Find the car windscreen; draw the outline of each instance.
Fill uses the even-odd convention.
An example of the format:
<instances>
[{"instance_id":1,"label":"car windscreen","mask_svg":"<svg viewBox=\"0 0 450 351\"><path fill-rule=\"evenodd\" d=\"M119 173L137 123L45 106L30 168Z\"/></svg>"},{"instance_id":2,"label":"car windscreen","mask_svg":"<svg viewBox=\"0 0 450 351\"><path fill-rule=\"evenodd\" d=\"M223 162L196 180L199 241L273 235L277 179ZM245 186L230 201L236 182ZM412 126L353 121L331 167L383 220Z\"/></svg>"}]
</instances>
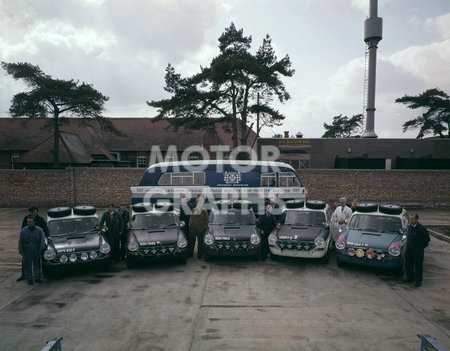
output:
<instances>
[{"instance_id":1,"label":"car windscreen","mask_svg":"<svg viewBox=\"0 0 450 351\"><path fill-rule=\"evenodd\" d=\"M350 229L366 230L370 231L383 232L397 233L402 228L402 224L401 219L397 217L378 215L372 215L356 214L351 217L348 227Z\"/></svg>"},{"instance_id":2,"label":"car windscreen","mask_svg":"<svg viewBox=\"0 0 450 351\"><path fill-rule=\"evenodd\" d=\"M97 218L91 218L76 218L56 220L50 221L48 225L50 236L54 236L61 235L77 233L83 233L94 230L98 222Z\"/></svg>"},{"instance_id":3,"label":"car windscreen","mask_svg":"<svg viewBox=\"0 0 450 351\"><path fill-rule=\"evenodd\" d=\"M223 225L230 224L244 224L242 225L251 224L255 224L255 216L253 212L248 210L242 211L240 210L231 209L224 211L215 211L211 214L210 223L213 224Z\"/></svg>"},{"instance_id":4,"label":"car windscreen","mask_svg":"<svg viewBox=\"0 0 450 351\"><path fill-rule=\"evenodd\" d=\"M150 213L148 214L141 214L133 216L132 227L136 229L141 228L145 229L148 228L158 228L175 227L179 225L178 216L174 213Z\"/></svg>"},{"instance_id":5,"label":"car windscreen","mask_svg":"<svg viewBox=\"0 0 450 351\"><path fill-rule=\"evenodd\" d=\"M323 225L326 220L324 212L314 211L286 211L284 215L282 215L281 220L283 224L298 225Z\"/></svg>"}]
</instances>

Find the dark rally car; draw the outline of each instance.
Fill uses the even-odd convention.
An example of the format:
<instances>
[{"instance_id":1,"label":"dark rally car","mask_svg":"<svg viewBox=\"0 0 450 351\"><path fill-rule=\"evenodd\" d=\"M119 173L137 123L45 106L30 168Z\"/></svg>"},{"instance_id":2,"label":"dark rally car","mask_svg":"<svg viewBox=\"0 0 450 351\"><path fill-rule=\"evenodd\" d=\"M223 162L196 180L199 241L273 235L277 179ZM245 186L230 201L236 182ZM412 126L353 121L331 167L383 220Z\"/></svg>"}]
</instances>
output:
<instances>
[{"instance_id":1,"label":"dark rally car","mask_svg":"<svg viewBox=\"0 0 450 351\"><path fill-rule=\"evenodd\" d=\"M108 267L111 261L110 254L111 248L101 233L99 236L98 218L95 207L91 206L77 206L73 208L67 207L59 207L50 209L47 213L47 223L51 240L47 240L47 248L43 255L42 266L44 275L48 275L58 269L72 267L81 267L101 265Z\"/></svg>"},{"instance_id":2,"label":"dark rally car","mask_svg":"<svg viewBox=\"0 0 450 351\"><path fill-rule=\"evenodd\" d=\"M260 259L261 239L256 227L255 215L249 201L237 200L232 202L228 200L222 200L220 201L214 201L210 216L210 223L205 233L203 242L204 246L204 258L207 260L214 256L253 256Z\"/></svg>"},{"instance_id":3,"label":"dark rally car","mask_svg":"<svg viewBox=\"0 0 450 351\"><path fill-rule=\"evenodd\" d=\"M173 259L178 260L181 264L186 264L187 258L187 240L182 228L185 223L180 221L178 213L173 209L173 205L169 203L158 203L154 205L150 203L139 203L132 206L132 215L130 224L127 248L127 266L131 267L144 260Z\"/></svg>"}]
</instances>

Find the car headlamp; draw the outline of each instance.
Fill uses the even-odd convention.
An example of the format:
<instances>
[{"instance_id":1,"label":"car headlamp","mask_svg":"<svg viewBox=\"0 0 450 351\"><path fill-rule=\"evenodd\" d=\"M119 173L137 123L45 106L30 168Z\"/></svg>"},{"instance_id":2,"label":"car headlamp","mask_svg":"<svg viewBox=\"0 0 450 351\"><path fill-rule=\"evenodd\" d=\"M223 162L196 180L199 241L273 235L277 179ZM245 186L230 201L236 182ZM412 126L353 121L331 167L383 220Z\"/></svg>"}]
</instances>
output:
<instances>
[{"instance_id":1,"label":"car headlamp","mask_svg":"<svg viewBox=\"0 0 450 351\"><path fill-rule=\"evenodd\" d=\"M185 248L187 245L187 240L183 238L182 238L178 240L177 245L180 248Z\"/></svg>"},{"instance_id":2,"label":"car headlamp","mask_svg":"<svg viewBox=\"0 0 450 351\"><path fill-rule=\"evenodd\" d=\"M64 264L68 262L68 257L66 255L62 255L60 258L60 262Z\"/></svg>"},{"instance_id":3,"label":"car headlamp","mask_svg":"<svg viewBox=\"0 0 450 351\"><path fill-rule=\"evenodd\" d=\"M80 255L82 256L80 256L82 261L87 261L89 256L86 252L84 252Z\"/></svg>"},{"instance_id":4,"label":"car headlamp","mask_svg":"<svg viewBox=\"0 0 450 351\"><path fill-rule=\"evenodd\" d=\"M49 261L54 259L56 257L56 253L53 249L49 249L44 252L44 258Z\"/></svg>"},{"instance_id":5,"label":"car headlamp","mask_svg":"<svg viewBox=\"0 0 450 351\"><path fill-rule=\"evenodd\" d=\"M76 254L71 254L69 257L70 262L74 263L75 262L77 261L77 257Z\"/></svg>"},{"instance_id":6,"label":"car headlamp","mask_svg":"<svg viewBox=\"0 0 450 351\"><path fill-rule=\"evenodd\" d=\"M256 245L260 243L260 238L258 234L254 233L255 234L252 234L250 238L250 242L254 245Z\"/></svg>"},{"instance_id":7,"label":"car headlamp","mask_svg":"<svg viewBox=\"0 0 450 351\"><path fill-rule=\"evenodd\" d=\"M269 245L270 244L275 244L277 241L277 236L272 234L270 234L268 238Z\"/></svg>"},{"instance_id":8,"label":"car headlamp","mask_svg":"<svg viewBox=\"0 0 450 351\"><path fill-rule=\"evenodd\" d=\"M104 254L106 254L110 252L111 248L111 246L106 242L105 242L101 244L100 248L100 252Z\"/></svg>"},{"instance_id":9,"label":"car headlamp","mask_svg":"<svg viewBox=\"0 0 450 351\"><path fill-rule=\"evenodd\" d=\"M335 243L336 248L340 250L344 249L346 246L346 240L344 236L340 236L336 242Z\"/></svg>"},{"instance_id":10,"label":"car headlamp","mask_svg":"<svg viewBox=\"0 0 450 351\"><path fill-rule=\"evenodd\" d=\"M320 247L324 247L325 243L325 240L321 237L319 237L315 239L314 242L316 246Z\"/></svg>"},{"instance_id":11,"label":"car headlamp","mask_svg":"<svg viewBox=\"0 0 450 351\"><path fill-rule=\"evenodd\" d=\"M91 260L95 260L96 259L98 255L97 256L97 252L93 251L91 252L90 252L89 256Z\"/></svg>"},{"instance_id":12,"label":"car headlamp","mask_svg":"<svg viewBox=\"0 0 450 351\"><path fill-rule=\"evenodd\" d=\"M390 255L395 257L400 255L401 253L401 244L398 242L392 243L389 247L388 251Z\"/></svg>"},{"instance_id":13,"label":"car headlamp","mask_svg":"<svg viewBox=\"0 0 450 351\"><path fill-rule=\"evenodd\" d=\"M212 245L214 242L214 236L210 233L209 233L205 236L204 241L204 243L207 245Z\"/></svg>"},{"instance_id":14,"label":"car headlamp","mask_svg":"<svg viewBox=\"0 0 450 351\"><path fill-rule=\"evenodd\" d=\"M139 246L137 242L133 240L128 243L128 250L133 252L138 250Z\"/></svg>"}]
</instances>

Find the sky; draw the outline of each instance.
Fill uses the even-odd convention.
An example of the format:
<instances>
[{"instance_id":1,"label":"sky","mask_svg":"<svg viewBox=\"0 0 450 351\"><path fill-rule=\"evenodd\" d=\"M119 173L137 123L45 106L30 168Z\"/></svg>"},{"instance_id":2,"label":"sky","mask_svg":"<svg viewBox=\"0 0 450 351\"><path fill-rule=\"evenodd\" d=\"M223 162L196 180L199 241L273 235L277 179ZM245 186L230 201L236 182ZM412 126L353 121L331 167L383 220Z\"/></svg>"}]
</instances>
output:
<instances>
[{"instance_id":1,"label":"sky","mask_svg":"<svg viewBox=\"0 0 450 351\"><path fill-rule=\"evenodd\" d=\"M219 53L218 38L232 22L248 36L252 37L251 52L256 52L266 34L270 35L275 52L279 59L289 54L295 74L282 79L292 99L274 105L286 118L281 126L272 128L264 127L260 135L268 137L288 131L293 135L301 132L304 138L320 138L325 131L323 124L332 122L334 115L352 116L363 112L364 70L365 64L364 21L369 15L369 0L75 0L0 0L0 60L6 62L27 62L40 67L43 72L59 79L74 79L90 84L109 98L103 114L108 117L155 117L156 111L145 102L171 97L164 89L165 68L169 62L183 77L198 73L201 66L208 66ZM379 138L415 138L418 129L402 133L402 124L418 115L420 111L407 109L406 105L395 103L395 99L407 95L417 95L431 88L438 88L450 95L450 0L378 0L378 16L383 19L383 38L378 46L377 57L375 132ZM11 99L16 94L27 89L23 82L16 81L2 70L0 74L0 117L7 117Z\"/></svg>"}]
</instances>

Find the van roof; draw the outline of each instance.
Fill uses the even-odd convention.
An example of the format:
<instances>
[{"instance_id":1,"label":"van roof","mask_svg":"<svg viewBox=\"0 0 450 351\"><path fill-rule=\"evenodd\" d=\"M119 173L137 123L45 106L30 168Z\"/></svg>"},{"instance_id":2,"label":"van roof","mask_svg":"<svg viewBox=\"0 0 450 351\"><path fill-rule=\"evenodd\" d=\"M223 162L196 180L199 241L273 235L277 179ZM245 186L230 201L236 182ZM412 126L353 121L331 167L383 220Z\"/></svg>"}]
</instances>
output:
<instances>
[{"instance_id":1,"label":"van roof","mask_svg":"<svg viewBox=\"0 0 450 351\"><path fill-rule=\"evenodd\" d=\"M151 165L148 169L159 167L180 166L186 166L193 165L191 166L210 165L239 165L248 166L252 165L257 166L282 167L286 167L294 170L291 165L283 162L271 161L267 161L249 160L251 161L243 160L198 160L194 161L182 161L164 162L158 163Z\"/></svg>"}]
</instances>

